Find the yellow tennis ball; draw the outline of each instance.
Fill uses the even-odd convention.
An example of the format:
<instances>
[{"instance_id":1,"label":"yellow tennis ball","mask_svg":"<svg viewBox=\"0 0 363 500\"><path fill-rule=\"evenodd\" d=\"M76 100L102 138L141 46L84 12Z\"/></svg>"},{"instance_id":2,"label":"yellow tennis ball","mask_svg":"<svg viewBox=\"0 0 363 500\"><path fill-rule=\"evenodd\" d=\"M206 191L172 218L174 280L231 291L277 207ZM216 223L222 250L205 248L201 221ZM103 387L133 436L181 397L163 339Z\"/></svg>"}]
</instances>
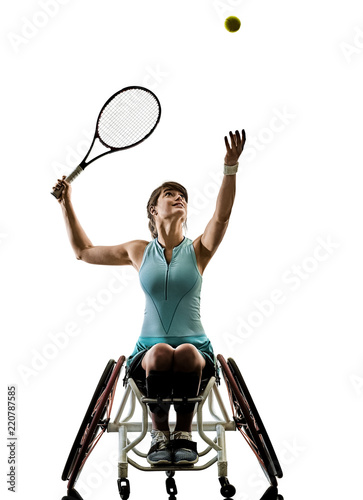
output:
<instances>
[{"instance_id":1,"label":"yellow tennis ball","mask_svg":"<svg viewBox=\"0 0 363 500\"><path fill-rule=\"evenodd\" d=\"M232 16L228 16L230 17L226 18L224 25L228 32L236 32L240 29L241 23L241 22L238 17Z\"/></svg>"}]
</instances>

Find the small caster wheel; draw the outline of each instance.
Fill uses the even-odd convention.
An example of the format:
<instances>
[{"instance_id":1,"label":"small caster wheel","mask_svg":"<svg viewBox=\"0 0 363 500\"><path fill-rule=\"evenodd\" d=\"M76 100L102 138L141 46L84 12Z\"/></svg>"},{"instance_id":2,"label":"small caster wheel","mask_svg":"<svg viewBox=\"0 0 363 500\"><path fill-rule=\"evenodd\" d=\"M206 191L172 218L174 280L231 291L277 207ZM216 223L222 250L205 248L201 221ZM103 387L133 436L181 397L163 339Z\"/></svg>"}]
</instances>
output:
<instances>
[{"instance_id":1,"label":"small caster wheel","mask_svg":"<svg viewBox=\"0 0 363 500\"><path fill-rule=\"evenodd\" d=\"M229 483L228 479L225 477L220 477L219 480L221 487L220 491L221 495L228 499L233 497L235 495L236 491L235 487Z\"/></svg>"},{"instance_id":2,"label":"small caster wheel","mask_svg":"<svg viewBox=\"0 0 363 500\"><path fill-rule=\"evenodd\" d=\"M225 486L220 489L221 495L229 499L233 497L235 495L236 491L235 487L232 485L230 484Z\"/></svg>"},{"instance_id":3,"label":"small caster wheel","mask_svg":"<svg viewBox=\"0 0 363 500\"><path fill-rule=\"evenodd\" d=\"M126 478L120 478L122 479L118 479L118 487L120 496L122 500L126 500L129 498L130 494L130 489L129 480Z\"/></svg>"},{"instance_id":4,"label":"small caster wheel","mask_svg":"<svg viewBox=\"0 0 363 500\"><path fill-rule=\"evenodd\" d=\"M169 500L173 500L176 498L177 490L176 484L174 478L169 476L166 480L166 488L167 492L170 496L169 495Z\"/></svg>"}]
</instances>

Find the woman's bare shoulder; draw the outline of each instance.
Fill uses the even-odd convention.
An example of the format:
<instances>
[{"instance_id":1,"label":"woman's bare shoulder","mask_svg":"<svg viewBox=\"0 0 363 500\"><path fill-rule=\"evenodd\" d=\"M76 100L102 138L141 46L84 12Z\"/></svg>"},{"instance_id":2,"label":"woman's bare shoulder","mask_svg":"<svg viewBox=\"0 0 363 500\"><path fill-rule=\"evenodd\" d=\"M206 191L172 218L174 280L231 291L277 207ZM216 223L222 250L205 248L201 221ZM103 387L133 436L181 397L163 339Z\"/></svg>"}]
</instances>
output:
<instances>
[{"instance_id":1,"label":"woman's bare shoulder","mask_svg":"<svg viewBox=\"0 0 363 500\"><path fill-rule=\"evenodd\" d=\"M145 240L133 240L129 242L124 244L127 250L128 255L134 267L138 270L139 270L142 262L144 252L146 247L150 242Z\"/></svg>"}]
</instances>

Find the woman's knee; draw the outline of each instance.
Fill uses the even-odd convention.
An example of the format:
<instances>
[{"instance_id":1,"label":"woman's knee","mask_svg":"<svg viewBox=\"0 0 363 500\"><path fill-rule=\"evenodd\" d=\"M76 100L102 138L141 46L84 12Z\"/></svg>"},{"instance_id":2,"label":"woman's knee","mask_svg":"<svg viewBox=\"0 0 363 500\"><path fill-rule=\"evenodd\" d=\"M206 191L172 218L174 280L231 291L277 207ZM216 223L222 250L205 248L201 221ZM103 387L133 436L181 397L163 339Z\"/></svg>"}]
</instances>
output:
<instances>
[{"instance_id":1,"label":"woman's knee","mask_svg":"<svg viewBox=\"0 0 363 500\"><path fill-rule=\"evenodd\" d=\"M205 361L203 357L195 346L191 344L182 344L175 349L173 367L174 371L189 372L196 372L201 373L205 365Z\"/></svg>"},{"instance_id":2,"label":"woman's knee","mask_svg":"<svg viewBox=\"0 0 363 500\"><path fill-rule=\"evenodd\" d=\"M170 345L163 343L159 343L150 348L144 357L142 362L142 366L147 372L151 370L164 371L171 370L173 363L174 349Z\"/></svg>"}]
</instances>

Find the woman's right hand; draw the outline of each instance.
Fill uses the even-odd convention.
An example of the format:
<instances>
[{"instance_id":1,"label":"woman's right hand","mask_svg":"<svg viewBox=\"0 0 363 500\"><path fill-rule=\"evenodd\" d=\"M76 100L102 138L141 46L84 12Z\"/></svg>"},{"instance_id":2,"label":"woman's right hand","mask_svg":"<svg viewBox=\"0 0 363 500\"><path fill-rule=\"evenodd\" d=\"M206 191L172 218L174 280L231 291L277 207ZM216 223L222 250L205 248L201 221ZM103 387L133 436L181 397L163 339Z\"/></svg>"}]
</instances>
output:
<instances>
[{"instance_id":1,"label":"woman's right hand","mask_svg":"<svg viewBox=\"0 0 363 500\"><path fill-rule=\"evenodd\" d=\"M57 180L57 185L53 186L53 190L57 190L63 187L60 197L58 198L58 202L63 205L66 201L70 202L72 189L70 183L66 181L66 177L65 175L61 177L63 178Z\"/></svg>"}]
</instances>

